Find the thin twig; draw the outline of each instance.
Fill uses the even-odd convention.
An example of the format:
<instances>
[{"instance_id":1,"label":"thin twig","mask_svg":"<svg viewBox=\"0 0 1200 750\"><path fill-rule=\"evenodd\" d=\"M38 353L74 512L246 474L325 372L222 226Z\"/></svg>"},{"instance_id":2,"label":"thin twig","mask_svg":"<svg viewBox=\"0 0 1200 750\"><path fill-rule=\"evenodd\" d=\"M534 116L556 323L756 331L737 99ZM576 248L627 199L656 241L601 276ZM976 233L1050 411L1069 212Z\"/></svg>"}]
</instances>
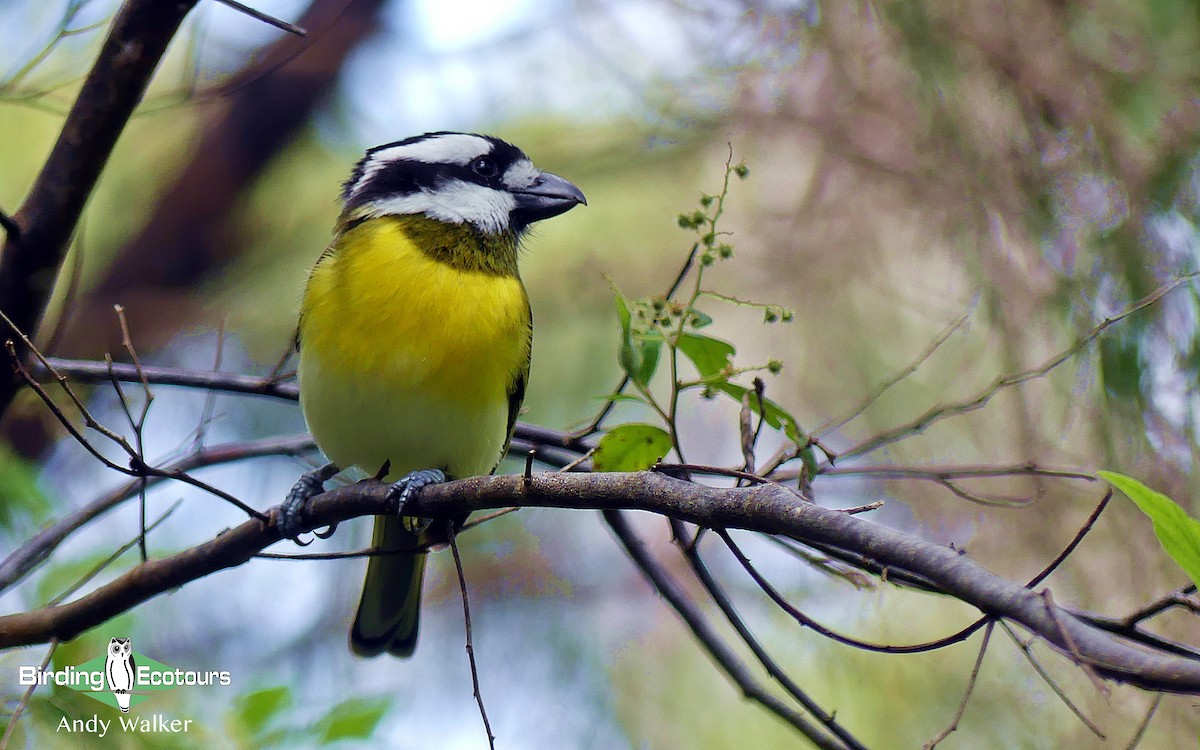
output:
<instances>
[{"instance_id":1,"label":"thin twig","mask_svg":"<svg viewBox=\"0 0 1200 750\"><path fill-rule=\"evenodd\" d=\"M17 725L20 717L26 708L37 686L37 682L33 681L24 692L12 713L8 718L6 728L3 735L0 739L0 750L7 750L10 741ZM59 643L58 639L54 638L49 641L47 652L38 668L39 673L44 672L50 662Z\"/></svg>"},{"instance_id":2,"label":"thin twig","mask_svg":"<svg viewBox=\"0 0 1200 750\"><path fill-rule=\"evenodd\" d=\"M1156 693L1152 702L1144 717L1140 723L1135 733L1126 747L1126 750L1135 750L1140 743L1163 697L1162 693Z\"/></svg>"},{"instance_id":3,"label":"thin twig","mask_svg":"<svg viewBox=\"0 0 1200 750\"><path fill-rule=\"evenodd\" d=\"M1102 740L1108 739L1103 731L1091 721L1087 717L1079 707L1067 696L1065 692L1049 674L1041 664L1033 653L1031 643L1021 639L1008 623L1001 620L1000 625L1022 652L1028 662L1043 681L1067 708L1094 734Z\"/></svg>"},{"instance_id":4,"label":"thin twig","mask_svg":"<svg viewBox=\"0 0 1200 750\"><path fill-rule=\"evenodd\" d=\"M910 422L877 434L840 453L841 457L846 458L866 454L926 429L931 425L942 420L974 411L983 407L996 395L1005 390L1045 376L1087 346L1109 327L1154 304L1165 295L1182 285L1200 276L1199 271L1181 277L1160 287L1115 316L1104 319L1070 345L1037 366L1020 372L999 377L981 392L964 400L935 406Z\"/></svg>"},{"instance_id":5,"label":"thin twig","mask_svg":"<svg viewBox=\"0 0 1200 750\"><path fill-rule=\"evenodd\" d=\"M1016 476L1037 476L1095 482L1095 473L1077 469L1047 467L1030 463L1006 465L891 466L885 465L827 467L821 471L821 477L871 477L889 479L907 479L932 481L1011 477ZM798 471L780 471L770 476L783 482L797 477Z\"/></svg>"},{"instance_id":6,"label":"thin twig","mask_svg":"<svg viewBox=\"0 0 1200 750\"><path fill-rule=\"evenodd\" d=\"M461 558L456 541L456 536L453 524L449 524L447 536L453 557L459 582L463 608L465 631L465 647L468 658L473 688L473 692L488 739L489 748L495 750L495 737L488 718L480 687L478 671L474 651L467 585Z\"/></svg>"},{"instance_id":7,"label":"thin twig","mask_svg":"<svg viewBox=\"0 0 1200 750\"><path fill-rule=\"evenodd\" d=\"M1099 677L1094 670L1091 663L1083 657L1074 639L1063 627L1050 590L1045 588L1040 594L1045 603L1046 610L1059 631L1067 651L1075 663L1082 669L1098 692L1106 697L1110 696L1110 690L1101 682Z\"/></svg>"},{"instance_id":8,"label":"thin twig","mask_svg":"<svg viewBox=\"0 0 1200 750\"><path fill-rule=\"evenodd\" d=\"M840 429L863 413L890 389L914 373L933 356L946 341L966 323L971 314L969 310L949 324L908 366L894 374L867 396L858 404L843 415L829 420L812 430L813 435L820 435Z\"/></svg>"},{"instance_id":9,"label":"thin twig","mask_svg":"<svg viewBox=\"0 0 1200 750\"><path fill-rule=\"evenodd\" d=\"M211 389L206 392L204 403L194 438L193 450L197 450L203 447L209 427L214 417L217 393L216 389ZM219 373L222 366L227 321L229 316L223 316L218 323L216 348L212 370L215 373ZM144 378L144 370L141 374Z\"/></svg>"},{"instance_id":10,"label":"thin twig","mask_svg":"<svg viewBox=\"0 0 1200 750\"><path fill-rule=\"evenodd\" d=\"M805 614L787 600L757 569L725 529L714 529L758 587L781 609L800 624L835 642L870 652L898 654L903 653L917 653L939 649L966 639L985 623L983 619L951 636L927 643L912 645L898 646L872 643L841 634L827 627Z\"/></svg>"},{"instance_id":11,"label":"thin twig","mask_svg":"<svg viewBox=\"0 0 1200 750\"><path fill-rule=\"evenodd\" d=\"M1196 584L1190 584L1175 591L1169 593L1157 600L1137 610L1124 618L1122 622L1127 626L1131 627L1145 620L1153 617L1175 606L1181 606L1188 607L1188 597L1197 592Z\"/></svg>"},{"instance_id":12,"label":"thin twig","mask_svg":"<svg viewBox=\"0 0 1200 750\"><path fill-rule=\"evenodd\" d=\"M794 728L823 750L847 750L844 743L828 735L801 714L764 689L750 673L743 661L725 642L706 619L698 606L669 572L649 555L642 541L632 529L622 512L617 510L604 510L603 517L642 574L679 615L696 638L720 668L740 689L746 698L759 704Z\"/></svg>"},{"instance_id":13,"label":"thin twig","mask_svg":"<svg viewBox=\"0 0 1200 750\"><path fill-rule=\"evenodd\" d=\"M1031 588L1039 584L1063 563L1067 558L1078 546L1092 529L1113 496L1113 489L1110 487L1068 544L1064 547L1062 551L1033 578L1026 584L1026 588Z\"/></svg>"},{"instance_id":14,"label":"thin twig","mask_svg":"<svg viewBox=\"0 0 1200 750\"><path fill-rule=\"evenodd\" d=\"M700 557L698 545L694 543L684 548L687 559L697 577L742 641L752 652L769 675L773 678L811 715L828 730L853 750L867 750L864 746L847 730L836 721L835 715L826 712L791 678L769 654L750 630L734 606L729 596L712 575ZM716 533L721 534L725 530L715 529Z\"/></svg>"},{"instance_id":15,"label":"thin twig","mask_svg":"<svg viewBox=\"0 0 1200 750\"><path fill-rule=\"evenodd\" d=\"M71 534L137 493L140 482L136 479L106 493L73 512L58 522L40 530L0 563L0 592L5 590L20 580L48 558ZM307 434L253 441L237 442L214 446L183 457L164 467L164 473L173 470L186 471L264 456L295 456L316 450L315 442ZM151 485L166 481L167 477L161 475L148 478Z\"/></svg>"},{"instance_id":16,"label":"thin twig","mask_svg":"<svg viewBox=\"0 0 1200 750\"><path fill-rule=\"evenodd\" d=\"M139 529L139 534L132 540L124 544L106 558L98 563L72 584L49 601L48 605L55 605L60 603L80 589L123 555L130 549L136 545L143 549L145 540L146 534L164 522L181 504L183 500L177 500L157 519L150 525ZM142 559L143 563L147 558L143 555Z\"/></svg>"},{"instance_id":17,"label":"thin twig","mask_svg":"<svg viewBox=\"0 0 1200 750\"><path fill-rule=\"evenodd\" d=\"M957 730L973 692L990 640L996 621L989 620L984 630L982 641L962 698L954 716L949 724L934 738L923 746L923 750L931 750Z\"/></svg>"},{"instance_id":18,"label":"thin twig","mask_svg":"<svg viewBox=\"0 0 1200 750\"><path fill-rule=\"evenodd\" d=\"M286 32L302 37L307 36L307 30L303 28L244 5L236 0L216 0L220 3L236 11Z\"/></svg>"}]
</instances>

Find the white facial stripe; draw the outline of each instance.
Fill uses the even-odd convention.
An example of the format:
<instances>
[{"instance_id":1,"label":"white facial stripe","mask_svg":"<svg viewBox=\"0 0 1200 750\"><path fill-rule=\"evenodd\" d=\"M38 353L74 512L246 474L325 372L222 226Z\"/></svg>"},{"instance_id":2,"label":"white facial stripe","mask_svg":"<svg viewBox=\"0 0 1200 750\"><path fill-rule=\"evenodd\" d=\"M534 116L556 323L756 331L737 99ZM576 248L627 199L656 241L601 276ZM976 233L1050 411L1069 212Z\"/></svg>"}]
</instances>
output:
<instances>
[{"instance_id":1,"label":"white facial stripe","mask_svg":"<svg viewBox=\"0 0 1200 750\"><path fill-rule=\"evenodd\" d=\"M479 136L470 134L447 134L427 138L407 145L395 146L375 152L372 156L371 165L380 164L399 159L429 163L445 163L465 166L477 157L490 153L492 146L491 142Z\"/></svg>"},{"instance_id":2,"label":"white facial stripe","mask_svg":"<svg viewBox=\"0 0 1200 750\"><path fill-rule=\"evenodd\" d=\"M404 215L421 214L442 221L457 223L469 222L485 233L494 234L507 230L509 226L509 215L515 206L515 198L507 192L460 180L455 180L444 184L435 192L422 191L414 194L392 197L366 203L355 212L362 216Z\"/></svg>"},{"instance_id":3,"label":"white facial stripe","mask_svg":"<svg viewBox=\"0 0 1200 750\"><path fill-rule=\"evenodd\" d=\"M465 165L491 151L492 145L488 140L476 135L455 133L432 137L406 145L394 146L374 152L365 165L361 176L349 192L354 195L365 186L377 172L391 162L398 160Z\"/></svg>"},{"instance_id":4,"label":"white facial stripe","mask_svg":"<svg viewBox=\"0 0 1200 750\"><path fill-rule=\"evenodd\" d=\"M540 174L529 159L519 159L506 170L502 179L507 186L514 189L527 188L531 186Z\"/></svg>"}]
</instances>

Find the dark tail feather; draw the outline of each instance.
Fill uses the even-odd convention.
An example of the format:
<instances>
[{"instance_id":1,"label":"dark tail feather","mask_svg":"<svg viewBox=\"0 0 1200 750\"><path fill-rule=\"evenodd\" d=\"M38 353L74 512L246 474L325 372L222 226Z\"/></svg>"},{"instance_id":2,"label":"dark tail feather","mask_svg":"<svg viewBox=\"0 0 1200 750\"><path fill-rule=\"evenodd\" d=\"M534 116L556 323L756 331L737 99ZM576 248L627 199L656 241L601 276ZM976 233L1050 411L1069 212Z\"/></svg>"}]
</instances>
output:
<instances>
[{"instance_id":1,"label":"dark tail feather","mask_svg":"<svg viewBox=\"0 0 1200 750\"><path fill-rule=\"evenodd\" d=\"M398 657L409 657L415 649L418 631L421 590L426 557L424 553L378 555L370 558L361 600L350 635L350 649L359 656L377 656L385 651ZM380 516L376 519L372 545L383 550L410 548L416 545L418 535L406 529L399 517Z\"/></svg>"}]
</instances>

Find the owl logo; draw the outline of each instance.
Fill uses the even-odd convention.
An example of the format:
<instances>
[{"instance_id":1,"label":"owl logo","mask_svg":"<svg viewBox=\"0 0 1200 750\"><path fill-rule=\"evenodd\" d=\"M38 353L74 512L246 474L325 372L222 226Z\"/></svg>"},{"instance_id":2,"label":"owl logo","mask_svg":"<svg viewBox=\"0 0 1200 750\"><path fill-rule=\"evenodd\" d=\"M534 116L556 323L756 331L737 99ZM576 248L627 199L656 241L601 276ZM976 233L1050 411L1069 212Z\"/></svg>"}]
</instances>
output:
<instances>
[{"instance_id":1,"label":"owl logo","mask_svg":"<svg viewBox=\"0 0 1200 750\"><path fill-rule=\"evenodd\" d=\"M114 695L121 712L125 713L129 711L132 691L136 686L136 668L130 639L112 637L110 641L106 655L105 672L109 688Z\"/></svg>"}]
</instances>

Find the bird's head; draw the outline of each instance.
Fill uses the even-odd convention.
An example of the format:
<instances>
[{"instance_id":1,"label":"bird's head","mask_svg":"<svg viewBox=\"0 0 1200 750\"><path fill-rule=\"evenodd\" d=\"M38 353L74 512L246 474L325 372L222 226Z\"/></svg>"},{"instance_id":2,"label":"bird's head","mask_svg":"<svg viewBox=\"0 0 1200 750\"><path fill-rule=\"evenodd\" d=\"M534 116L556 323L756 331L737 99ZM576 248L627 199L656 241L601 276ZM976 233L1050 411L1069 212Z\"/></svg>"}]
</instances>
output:
<instances>
[{"instance_id":1,"label":"bird's head","mask_svg":"<svg viewBox=\"0 0 1200 750\"><path fill-rule=\"evenodd\" d=\"M533 222L558 215L587 200L576 186L556 175L538 170L520 149L495 137L464 133L436 132L374 147L359 161L342 191L346 215L356 219L390 215L420 215L451 223L469 223L486 234L523 233Z\"/></svg>"}]
</instances>

